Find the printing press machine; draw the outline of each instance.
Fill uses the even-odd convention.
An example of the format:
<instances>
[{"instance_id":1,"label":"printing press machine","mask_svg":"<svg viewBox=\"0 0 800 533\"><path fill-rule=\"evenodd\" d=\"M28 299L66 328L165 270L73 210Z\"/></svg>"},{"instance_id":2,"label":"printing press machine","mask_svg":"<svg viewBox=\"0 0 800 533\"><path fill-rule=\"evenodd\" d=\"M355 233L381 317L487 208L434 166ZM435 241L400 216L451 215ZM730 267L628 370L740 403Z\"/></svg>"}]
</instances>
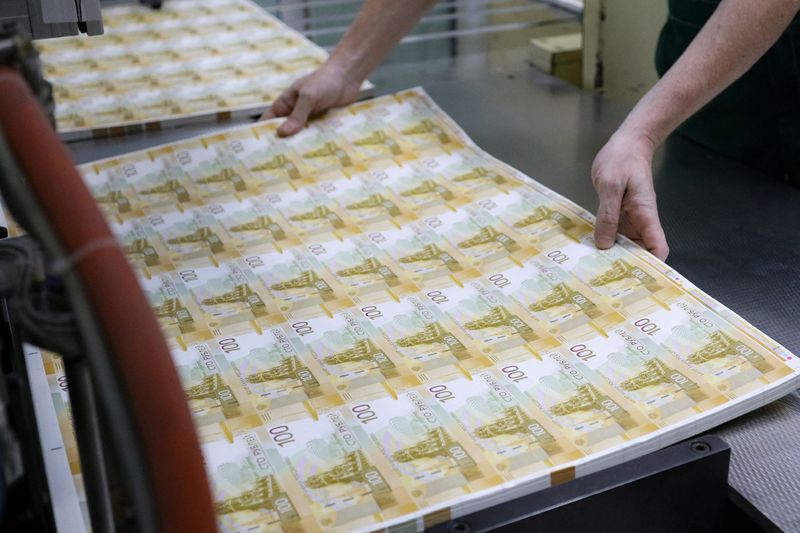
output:
<instances>
[{"instance_id":1,"label":"printing press machine","mask_svg":"<svg viewBox=\"0 0 800 533\"><path fill-rule=\"evenodd\" d=\"M433 524L431 531L463 532L496 530L621 531L800 531L800 464L794 446L800 425L800 395L795 392L715 430L626 463L471 515ZM800 311L791 303L800 290L800 246L794 229L800 225L800 191L714 154L679 136L672 136L656 157L654 172L661 217L671 249L669 264L710 294L795 353L800 352ZM627 107L576 88L532 68L513 50L499 59L479 52L383 66L371 78L377 96L420 84L481 148L592 211L598 204L588 175L594 156L627 113ZM17 324L8 319L11 302L4 301L0 387L0 408L4 403L21 459L14 472L4 460L6 483L0 483L0 531L56 531L52 510L59 497L46 483ZM163 524L157 514L143 518L137 506L119 504L119 476L129 468L112 464L118 455L97 422L131 407L129 399L121 399L114 405L104 404L78 428L89 448L80 450L83 459L99 453L102 474L88 493L96 530L150 530ZM77 164L231 127L234 123L207 125L199 124L117 138L85 140L66 145ZM71 391L93 405L93 378L75 370ZM56 307L60 312L71 307L62 300L66 291L57 277L48 277L49 288L62 296Z\"/></svg>"}]
</instances>

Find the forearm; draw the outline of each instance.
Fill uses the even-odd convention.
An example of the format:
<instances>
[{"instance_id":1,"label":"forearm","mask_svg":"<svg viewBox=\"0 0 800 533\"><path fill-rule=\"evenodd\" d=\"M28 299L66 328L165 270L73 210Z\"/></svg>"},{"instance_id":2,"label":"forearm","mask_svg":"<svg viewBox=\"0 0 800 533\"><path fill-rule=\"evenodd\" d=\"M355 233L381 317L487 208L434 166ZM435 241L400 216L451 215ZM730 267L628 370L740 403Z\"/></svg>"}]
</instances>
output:
<instances>
[{"instance_id":1,"label":"forearm","mask_svg":"<svg viewBox=\"0 0 800 533\"><path fill-rule=\"evenodd\" d=\"M436 0L367 0L353 23L332 53L328 63L342 69L355 79L361 82L382 61L389 52L416 23L429 8L436 3Z\"/></svg>"},{"instance_id":2,"label":"forearm","mask_svg":"<svg viewBox=\"0 0 800 533\"><path fill-rule=\"evenodd\" d=\"M655 86L643 97L619 129L645 141L655 148L678 126L747 71L777 40L800 9L800 0L723 0L715 12L681 57Z\"/></svg>"}]
</instances>

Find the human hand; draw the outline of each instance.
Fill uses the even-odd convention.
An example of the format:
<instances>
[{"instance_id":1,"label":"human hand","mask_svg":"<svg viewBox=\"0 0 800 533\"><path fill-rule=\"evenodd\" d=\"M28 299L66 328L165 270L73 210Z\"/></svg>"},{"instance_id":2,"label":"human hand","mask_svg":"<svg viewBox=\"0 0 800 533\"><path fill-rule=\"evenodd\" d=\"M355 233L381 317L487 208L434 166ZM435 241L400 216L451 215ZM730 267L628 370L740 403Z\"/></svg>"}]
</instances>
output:
<instances>
[{"instance_id":1,"label":"human hand","mask_svg":"<svg viewBox=\"0 0 800 533\"><path fill-rule=\"evenodd\" d=\"M280 136L291 136L300 131L305 125L309 118L319 114L332 107L347 105L355 101L359 94L361 81L350 76L347 70L336 65L327 62L309 74L297 80L275 100L270 108L261 116L262 120L278 117L289 117L280 126L277 131Z\"/></svg>"},{"instance_id":2,"label":"human hand","mask_svg":"<svg viewBox=\"0 0 800 533\"><path fill-rule=\"evenodd\" d=\"M647 139L618 130L596 156L592 168L592 180L599 197L595 236L597 248L608 249L614 244L617 232L622 233L646 249L661 260L665 260L669 252L665 235L659 220L652 175L652 159L655 146Z\"/></svg>"}]
</instances>

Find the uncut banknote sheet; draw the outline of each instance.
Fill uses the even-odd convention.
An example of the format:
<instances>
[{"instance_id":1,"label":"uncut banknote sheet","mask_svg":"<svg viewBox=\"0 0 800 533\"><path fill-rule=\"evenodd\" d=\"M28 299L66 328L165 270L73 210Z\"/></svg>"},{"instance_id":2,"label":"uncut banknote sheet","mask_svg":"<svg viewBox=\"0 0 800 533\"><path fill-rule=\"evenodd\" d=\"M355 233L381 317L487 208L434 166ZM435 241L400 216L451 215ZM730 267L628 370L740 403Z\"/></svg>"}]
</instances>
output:
<instances>
[{"instance_id":1,"label":"uncut banknote sheet","mask_svg":"<svg viewBox=\"0 0 800 533\"><path fill-rule=\"evenodd\" d=\"M419 88L336 110L290 139L277 139L275 120L81 166L81 172L135 269L168 341L193 414L222 531L371 531L393 526L409 532L617 464L698 433L779 397L798 385L797 358L625 238L607 252L593 247L593 215L480 150ZM63 492L59 523L84 526L86 512L63 365L59 357L30 348L27 354L52 483Z\"/></svg>"},{"instance_id":2,"label":"uncut banknote sheet","mask_svg":"<svg viewBox=\"0 0 800 533\"><path fill-rule=\"evenodd\" d=\"M295 80L320 65L328 57L325 51L249 0L169 0L159 11L137 4L104 7L102 11L105 34L100 36L80 36L38 41L45 77L54 84L57 129L64 140L123 134L128 132L158 129L194 121L227 120L236 116L258 114ZM362 90L367 93L372 86L366 82Z\"/></svg>"}]
</instances>

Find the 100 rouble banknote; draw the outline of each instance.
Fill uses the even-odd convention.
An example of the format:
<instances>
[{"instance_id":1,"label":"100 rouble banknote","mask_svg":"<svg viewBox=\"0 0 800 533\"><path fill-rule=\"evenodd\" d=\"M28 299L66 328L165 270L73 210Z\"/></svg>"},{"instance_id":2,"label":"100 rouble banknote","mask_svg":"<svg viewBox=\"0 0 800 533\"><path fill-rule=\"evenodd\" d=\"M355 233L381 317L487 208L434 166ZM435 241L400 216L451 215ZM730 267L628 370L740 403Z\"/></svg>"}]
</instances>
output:
<instances>
[{"instance_id":1,"label":"100 rouble banknote","mask_svg":"<svg viewBox=\"0 0 800 533\"><path fill-rule=\"evenodd\" d=\"M725 420L744 402L755 408L768 391L789 390L797 381L797 359L626 240L607 251L598 250L592 242L593 220L583 210L482 152L421 90L413 90L335 110L290 139L275 137L275 120L81 166L82 173L137 274L168 341L202 445L220 527L224 531L367 531L400 524L411 529L484 506L490 497L542 489L655 448ZM76 477L81 472L70 428L68 395L58 357L44 354L52 397Z\"/></svg>"}]
</instances>

